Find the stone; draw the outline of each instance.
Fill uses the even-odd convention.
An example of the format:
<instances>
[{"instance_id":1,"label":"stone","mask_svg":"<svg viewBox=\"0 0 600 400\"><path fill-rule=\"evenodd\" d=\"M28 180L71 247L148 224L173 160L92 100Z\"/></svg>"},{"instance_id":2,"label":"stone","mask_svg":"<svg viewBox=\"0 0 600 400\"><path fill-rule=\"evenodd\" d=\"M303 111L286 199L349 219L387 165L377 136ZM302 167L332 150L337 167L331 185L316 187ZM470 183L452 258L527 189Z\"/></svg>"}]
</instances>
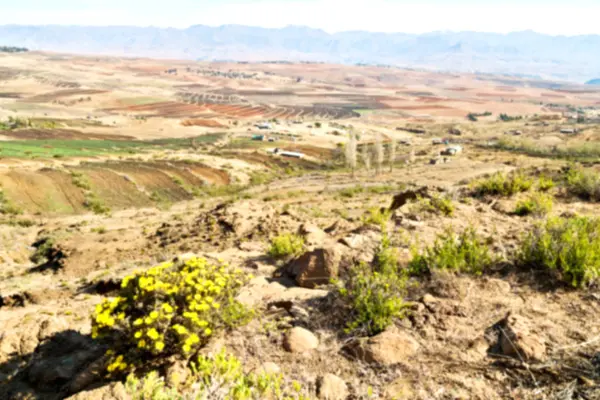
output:
<instances>
[{"instance_id":1,"label":"stone","mask_svg":"<svg viewBox=\"0 0 600 400\"><path fill-rule=\"evenodd\" d=\"M399 363L408 361L419 349L420 345L408 332L392 327L377 335L367 339L359 339L347 345L345 349L352 355L357 358L368 363L384 366L390 366Z\"/></svg>"},{"instance_id":2,"label":"stone","mask_svg":"<svg viewBox=\"0 0 600 400\"><path fill-rule=\"evenodd\" d=\"M544 339L540 336L533 332L530 322L525 317L514 314L508 314L506 318L499 323L499 342L501 350L504 355L510 356L527 361L543 362L546 358L546 344Z\"/></svg>"},{"instance_id":3,"label":"stone","mask_svg":"<svg viewBox=\"0 0 600 400\"><path fill-rule=\"evenodd\" d=\"M93 390L82 392L67 398L67 400L131 400L132 398L127 392L126 388L121 382L117 382Z\"/></svg>"},{"instance_id":4,"label":"stone","mask_svg":"<svg viewBox=\"0 0 600 400\"><path fill-rule=\"evenodd\" d=\"M300 327L294 327L288 331L285 335L283 344L285 349L286 350L292 353L305 353L309 351L317 348L319 344L318 338L310 331L304 328Z\"/></svg>"},{"instance_id":5,"label":"stone","mask_svg":"<svg viewBox=\"0 0 600 400\"><path fill-rule=\"evenodd\" d=\"M365 229L353 232L344 238L340 239L340 243L348 247L352 250L353 255L356 262L371 262L379 248L382 238L382 232L371 229Z\"/></svg>"},{"instance_id":6,"label":"stone","mask_svg":"<svg viewBox=\"0 0 600 400\"><path fill-rule=\"evenodd\" d=\"M106 364L107 360L106 357L100 357L88 365L69 382L68 393L78 393L95 383L101 381L106 376Z\"/></svg>"},{"instance_id":7,"label":"stone","mask_svg":"<svg viewBox=\"0 0 600 400\"><path fill-rule=\"evenodd\" d=\"M267 299L278 295L285 291L286 287L277 282L272 282L264 277L255 277L246 286L241 289L236 299L238 301L248 307L254 307Z\"/></svg>"},{"instance_id":8,"label":"stone","mask_svg":"<svg viewBox=\"0 0 600 400\"><path fill-rule=\"evenodd\" d=\"M318 248L312 251L307 252L291 262L288 267L288 271L292 277L294 277L298 285L305 288L314 288L320 285L325 285L330 283L331 279L339 277L339 271L342 255L339 249L333 246L326 246L328 247Z\"/></svg>"},{"instance_id":9,"label":"stone","mask_svg":"<svg viewBox=\"0 0 600 400\"><path fill-rule=\"evenodd\" d=\"M319 379L318 386L318 398L324 400L345 400L348 396L348 389L346 384L343 379L335 375L327 373Z\"/></svg>"},{"instance_id":10,"label":"stone","mask_svg":"<svg viewBox=\"0 0 600 400\"><path fill-rule=\"evenodd\" d=\"M313 224L309 223L304 223L299 229L299 234L304 237L305 242L306 246L310 247L314 247L323 246L328 239L330 239L328 234L317 226Z\"/></svg>"}]
</instances>

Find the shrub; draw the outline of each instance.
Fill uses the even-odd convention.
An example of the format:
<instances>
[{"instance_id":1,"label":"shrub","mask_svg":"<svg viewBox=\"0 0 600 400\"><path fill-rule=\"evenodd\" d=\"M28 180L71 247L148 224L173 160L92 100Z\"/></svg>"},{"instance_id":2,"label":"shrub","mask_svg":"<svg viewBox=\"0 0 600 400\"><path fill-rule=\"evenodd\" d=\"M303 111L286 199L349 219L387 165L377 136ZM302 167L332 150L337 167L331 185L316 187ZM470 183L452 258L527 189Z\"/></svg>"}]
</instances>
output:
<instances>
[{"instance_id":1,"label":"shrub","mask_svg":"<svg viewBox=\"0 0 600 400\"><path fill-rule=\"evenodd\" d=\"M213 399L249 400L270 399L296 399L300 400L308 399L299 383L286 381L282 374L256 373L244 373L242 363L235 357L222 350L213 358L199 356L196 362L192 362L192 387L186 390L186 396L183 396L174 389L166 387L164 380L155 372L150 373L141 380L132 375L127 378L126 387L128 393L132 395L132 400Z\"/></svg>"},{"instance_id":2,"label":"shrub","mask_svg":"<svg viewBox=\"0 0 600 400\"><path fill-rule=\"evenodd\" d=\"M203 346L216 331L233 327L246 322L252 317L252 313L234 299L240 287L245 284L246 278L240 270L234 270L226 264L210 264L205 258L192 258L184 262L167 262L151 268L145 272L135 274L124 278L118 296L97 305L92 325L92 337L106 340L112 347L109 352L110 362L107 369L109 373L120 373L158 361L163 357L177 356L187 358Z\"/></svg>"},{"instance_id":3,"label":"shrub","mask_svg":"<svg viewBox=\"0 0 600 400\"><path fill-rule=\"evenodd\" d=\"M347 323L346 332L373 335L381 332L393 323L394 319L404 317L407 306L403 299L406 290L406 276L388 271L373 271L369 265L363 263L349 270L346 281L338 284L338 292L350 311L350 322Z\"/></svg>"},{"instance_id":4,"label":"shrub","mask_svg":"<svg viewBox=\"0 0 600 400\"><path fill-rule=\"evenodd\" d=\"M268 254L272 257L277 259L281 259L301 254L304 248L304 239L300 236L293 234L288 233L284 233L272 239Z\"/></svg>"},{"instance_id":5,"label":"shrub","mask_svg":"<svg viewBox=\"0 0 600 400\"><path fill-rule=\"evenodd\" d=\"M520 172L510 175L508 175L498 172L488 178L475 182L473 189L473 194L476 196L483 196L487 195L498 196L511 196L517 193L527 191L532 187L533 181Z\"/></svg>"},{"instance_id":6,"label":"shrub","mask_svg":"<svg viewBox=\"0 0 600 400\"><path fill-rule=\"evenodd\" d=\"M559 271L563 280L576 287L586 285L596 280L600 274L600 219L594 219L585 217L567 218L556 217L539 224L521 240L517 261L522 266L537 268L541 267Z\"/></svg>"},{"instance_id":7,"label":"shrub","mask_svg":"<svg viewBox=\"0 0 600 400\"><path fill-rule=\"evenodd\" d=\"M365 224L371 224L375 225L380 226L383 230L390 219L391 215L390 211L386 209L376 208L376 207L368 210L367 215L363 217L362 222Z\"/></svg>"},{"instance_id":8,"label":"shrub","mask_svg":"<svg viewBox=\"0 0 600 400\"><path fill-rule=\"evenodd\" d=\"M555 183L551 178L543 176L540 176L538 180L537 186L539 191L545 192L550 190L555 187Z\"/></svg>"},{"instance_id":9,"label":"shrub","mask_svg":"<svg viewBox=\"0 0 600 400\"><path fill-rule=\"evenodd\" d=\"M574 196L578 197L584 200L597 202L600 201L600 175L594 171L586 170L581 167L571 167L566 174L566 186L567 192Z\"/></svg>"},{"instance_id":10,"label":"shrub","mask_svg":"<svg viewBox=\"0 0 600 400\"><path fill-rule=\"evenodd\" d=\"M448 229L437 237L433 245L420 252L416 249L413 249L413 257L409 264L409 270L414 274L419 274L436 270L443 270L481 274L483 270L494 262L494 258L491 253L488 245L479 238L474 228L466 228L461 234L456 234L450 229Z\"/></svg>"},{"instance_id":11,"label":"shrub","mask_svg":"<svg viewBox=\"0 0 600 400\"><path fill-rule=\"evenodd\" d=\"M552 210L553 206L553 200L552 196L542 193L537 192L532 194L527 198L518 202L515 209L515 214L520 216L533 215L538 216L542 216L548 214Z\"/></svg>"},{"instance_id":12,"label":"shrub","mask_svg":"<svg viewBox=\"0 0 600 400\"><path fill-rule=\"evenodd\" d=\"M413 213L417 213L426 212L448 216L450 216L454 213L455 207L452 201L449 197L435 195L431 198L419 198L416 203L412 204L411 210Z\"/></svg>"},{"instance_id":13,"label":"shrub","mask_svg":"<svg viewBox=\"0 0 600 400\"><path fill-rule=\"evenodd\" d=\"M349 271L346 281L337 283L338 293L348 309L350 322L346 324L346 333L352 333L374 335L381 332L393 323L394 319L405 317L407 306L403 299L406 294L407 275L401 272L399 268L397 249L391 247L389 238L385 234L376 257L374 269L363 262Z\"/></svg>"}]
</instances>

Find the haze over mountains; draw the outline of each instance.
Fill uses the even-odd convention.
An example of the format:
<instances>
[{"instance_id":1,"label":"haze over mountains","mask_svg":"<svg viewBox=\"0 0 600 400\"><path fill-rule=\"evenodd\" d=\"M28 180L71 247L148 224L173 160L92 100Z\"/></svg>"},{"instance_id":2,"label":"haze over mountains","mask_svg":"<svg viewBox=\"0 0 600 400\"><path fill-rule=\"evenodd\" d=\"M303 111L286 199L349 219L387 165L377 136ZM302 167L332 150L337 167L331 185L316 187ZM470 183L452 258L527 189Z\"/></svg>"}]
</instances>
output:
<instances>
[{"instance_id":1,"label":"haze over mountains","mask_svg":"<svg viewBox=\"0 0 600 400\"><path fill-rule=\"evenodd\" d=\"M382 64L460 72L500 73L526 77L562 80L582 83L600 77L600 35L568 36L552 36L528 31L505 34L470 32L435 32L424 34L392 34L357 31L330 34L325 31L298 26L275 29L234 25L215 27L197 25L184 29L124 26L99 27L77 26L28 26L0 25L0 45L26 46L30 49L63 52L209 60L264 61L303 61Z\"/></svg>"}]
</instances>

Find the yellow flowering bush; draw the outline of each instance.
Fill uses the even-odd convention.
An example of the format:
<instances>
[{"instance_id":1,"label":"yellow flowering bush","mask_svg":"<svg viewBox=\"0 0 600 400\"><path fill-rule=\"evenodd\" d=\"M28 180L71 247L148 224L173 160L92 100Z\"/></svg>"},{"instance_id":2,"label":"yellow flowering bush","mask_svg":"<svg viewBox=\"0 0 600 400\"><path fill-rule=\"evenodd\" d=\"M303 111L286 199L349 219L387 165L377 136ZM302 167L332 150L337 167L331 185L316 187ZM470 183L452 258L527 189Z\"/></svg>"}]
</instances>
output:
<instances>
[{"instance_id":1,"label":"yellow flowering bush","mask_svg":"<svg viewBox=\"0 0 600 400\"><path fill-rule=\"evenodd\" d=\"M240 269L234 269L223 263L213 265L203 258L192 258L186 261L162 263L146 271L129 276L124 279L117 297L105 300L96 306L92 324L92 338L104 339L110 343L108 373L123 373L163 356L177 355L187 359L206 343L215 331L232 327L248 322L253 313L235 300L235 296L248 278Z\"/></svg>"},{"instance_id":2,"label":"yellow flowering bush","mask_svg":"<svg viewBox=\"0 0 600 400\"><path fill-rule=\"evenodd\" d=\"M306 390L297 382L286 379L283 375L262 372L245 372L243 364L235 356L227 354L224 349L214 357L199 356L193 363L193 373L189 380L188 385L182 392L168 387L158 373L152 372L141 379L139 379L133 375L128 376L126 383L127 392L131 395L133 400L200 400L213 399L246 400L278 399L283 400L306 400L310 398Z\"/></svg>"}]
</instances>

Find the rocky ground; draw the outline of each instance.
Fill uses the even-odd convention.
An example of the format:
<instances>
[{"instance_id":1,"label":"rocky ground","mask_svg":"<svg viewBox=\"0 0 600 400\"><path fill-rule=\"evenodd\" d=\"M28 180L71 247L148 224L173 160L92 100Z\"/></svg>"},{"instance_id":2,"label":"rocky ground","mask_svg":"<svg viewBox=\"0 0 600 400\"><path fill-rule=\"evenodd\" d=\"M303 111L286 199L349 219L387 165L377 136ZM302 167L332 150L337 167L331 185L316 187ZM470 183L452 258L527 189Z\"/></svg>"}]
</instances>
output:
<instances>
[{"instance_id":1,"label":"rocky ground","mask_svg":"<svg viewBox=\"0 0 600 400\"><path fill-rule=\"evenodd\" d=\"M5 268L0 286L0 399L91 399L130 398L121 383L101 379L103 345L90 338L90 315L96 303L115 294L123 277L137 268L191 253L215 260L222 259L256 276L240 292L237 300L259 311L250 324L215 337L203 351L210 353L224 347L243 361L245 369L280 372L302 384L312 397L332 399L591 399L600 398L600 323L594 316L600 312L600 296L594 289L574 290L543 273L520 270L504 261L479 276L440 272L412 280L406 300L409 305L407 316L373 337L345 333L344 307L329 280L343 276L359 262L371 262L380 247L383 234L389 234L403 266L411 259L411 247L425 247L448 225L459 231L473 225L501 258L507 261L520 236L535 222L535 218L512 215L517 198L484 200L467 196L463 176L440 173L436 179L448 178L444 185L413 185L391 176L366 183L310 189L316 178L307 177L305 190L288 190L295 178L274 183L267 194L254 193L243 198L179 204L168 211L148 210L126 211L108 216L83 216L44 220L44 225L33 228L3 226ZM303 236L306 247L300 256L282 263L267 255L270 238L289 231ZM414 188L422 197L441 194L452 197L456 209L451 217L414 210ZM552 214L576 213L594 215L594 205L567 199L559 199ZM364 219L368 209L392 207L388 233ZM37 262L27 261L35 253Z\"/></svg>"}]
</instances>

